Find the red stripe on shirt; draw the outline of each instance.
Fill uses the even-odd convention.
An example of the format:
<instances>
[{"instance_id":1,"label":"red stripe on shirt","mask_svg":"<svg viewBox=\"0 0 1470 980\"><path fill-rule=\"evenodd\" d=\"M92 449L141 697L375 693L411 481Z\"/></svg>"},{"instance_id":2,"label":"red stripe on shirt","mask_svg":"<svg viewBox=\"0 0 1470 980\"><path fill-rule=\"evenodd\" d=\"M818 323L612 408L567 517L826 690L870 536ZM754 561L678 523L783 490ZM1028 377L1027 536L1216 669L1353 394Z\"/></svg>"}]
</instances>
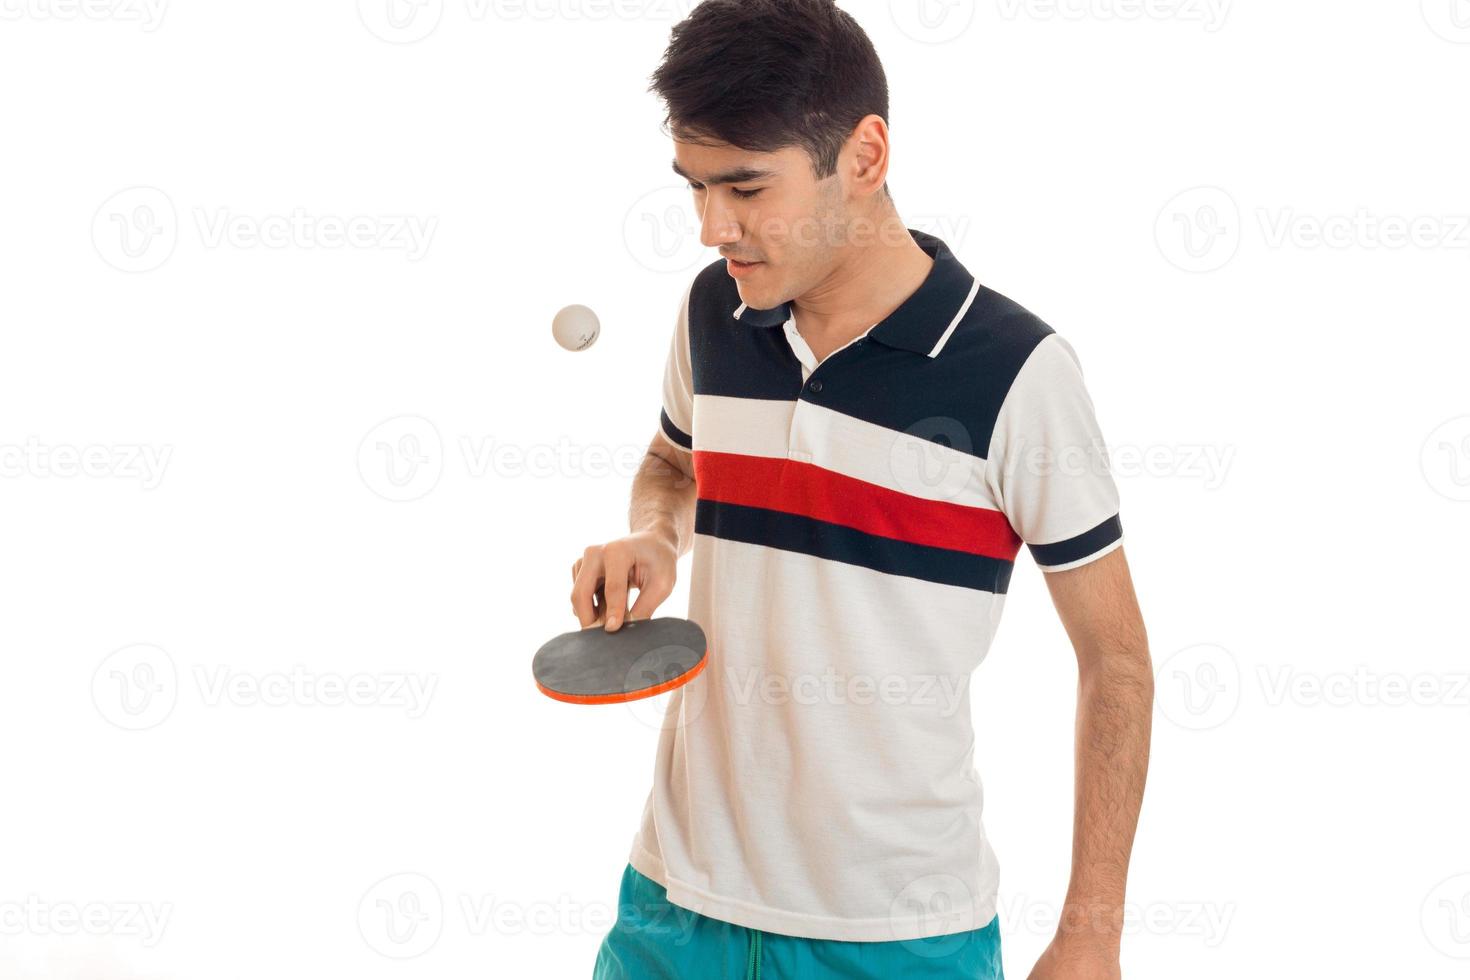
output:
<instances>
[{"instance_id":1,"label":"red stripe on shirt","mask_svg":"<svg viewBox=\"0 0 1470 980\"><path fill-rule=\"evenodd\" d=\"M915 497L806 463L787 459L697 450L692 454L699 499L774 510L849 527L881 537L1005 560L1014 560L1022 543L1001 511Z\"/></svg>"}]
</instances>

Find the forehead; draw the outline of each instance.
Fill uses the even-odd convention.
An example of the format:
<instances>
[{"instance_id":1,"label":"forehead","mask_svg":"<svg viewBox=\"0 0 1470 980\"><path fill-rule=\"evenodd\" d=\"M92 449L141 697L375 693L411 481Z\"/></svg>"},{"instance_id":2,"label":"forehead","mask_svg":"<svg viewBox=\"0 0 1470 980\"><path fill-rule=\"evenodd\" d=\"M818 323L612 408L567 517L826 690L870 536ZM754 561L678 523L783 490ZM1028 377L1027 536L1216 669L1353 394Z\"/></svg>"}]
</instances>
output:
<instances>
[{"instance_id":1,"label":"forehead","mask_svg":"<svg viewBox=\"0 0 1470 980\"><path fill-rule=\"evenodd\" d=\"M751 151L723 143L709 145L682 141L675 139L673 170L681 176L709 185L758 181L783 176L804 162L805 154L800 148L790 147L770 152Z\"/></svg>"}]
</instances>

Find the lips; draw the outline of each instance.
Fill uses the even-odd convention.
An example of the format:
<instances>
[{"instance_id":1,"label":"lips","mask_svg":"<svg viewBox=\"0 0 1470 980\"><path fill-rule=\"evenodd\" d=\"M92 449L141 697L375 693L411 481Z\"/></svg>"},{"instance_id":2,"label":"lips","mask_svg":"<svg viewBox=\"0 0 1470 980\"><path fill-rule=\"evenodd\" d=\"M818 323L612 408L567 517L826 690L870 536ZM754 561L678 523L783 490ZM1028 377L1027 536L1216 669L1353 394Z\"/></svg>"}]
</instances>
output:
<instances>
[{"instance_id":1,"label":"lips","mask_svg":"<svg viewBox=\"0 0 1470 980\"><path fill-rule=\"evenodd\" d=\"M751 274L759 268L762 263L743 263L736 260L727 258L727 268L730 275L735 278L743 278Z\"/></svg>"}]
</instances>

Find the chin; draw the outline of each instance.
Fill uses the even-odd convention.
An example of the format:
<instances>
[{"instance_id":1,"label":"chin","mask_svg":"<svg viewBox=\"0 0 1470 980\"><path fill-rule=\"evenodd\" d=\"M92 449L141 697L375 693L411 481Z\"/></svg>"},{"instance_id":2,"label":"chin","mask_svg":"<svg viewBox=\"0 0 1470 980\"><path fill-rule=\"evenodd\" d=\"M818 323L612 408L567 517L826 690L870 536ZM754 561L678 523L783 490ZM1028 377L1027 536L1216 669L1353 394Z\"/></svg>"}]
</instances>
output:
<instances>
[{"instance_id":1,"label":"chin","mask_svg":"<svg viewBox=\"0 0 1470 980\"><path fill-rule=\"evenodd\" d=\"M769 287L763 288L756 288L752 284L736 280L737 291L742 301L749 307L755 309L769 309L780 305L783 300L776 298L773 291Z\"/></svg>"}]
</instances>

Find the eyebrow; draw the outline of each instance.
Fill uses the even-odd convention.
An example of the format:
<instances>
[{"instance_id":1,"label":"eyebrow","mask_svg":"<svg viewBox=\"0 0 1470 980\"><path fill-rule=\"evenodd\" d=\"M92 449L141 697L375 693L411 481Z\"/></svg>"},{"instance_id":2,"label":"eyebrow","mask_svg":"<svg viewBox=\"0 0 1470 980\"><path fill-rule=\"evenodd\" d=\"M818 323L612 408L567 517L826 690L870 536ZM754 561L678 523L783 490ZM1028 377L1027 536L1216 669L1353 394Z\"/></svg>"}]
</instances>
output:
<instances>
[{"instance_id":1,"label":"eyebrow","mask_svg":"<svg viewBox=\"0 0 1470 980\"><path fill-rule=\"evenodd\" d=\"M683 170L677 161L673 161L672 168L675 173L687 180L709 186L728 184L756 182L779 176L776 170L748 167L741 167L722 173L714 175L707 180L699 180Z\"/></svg>"}]
</instances>

